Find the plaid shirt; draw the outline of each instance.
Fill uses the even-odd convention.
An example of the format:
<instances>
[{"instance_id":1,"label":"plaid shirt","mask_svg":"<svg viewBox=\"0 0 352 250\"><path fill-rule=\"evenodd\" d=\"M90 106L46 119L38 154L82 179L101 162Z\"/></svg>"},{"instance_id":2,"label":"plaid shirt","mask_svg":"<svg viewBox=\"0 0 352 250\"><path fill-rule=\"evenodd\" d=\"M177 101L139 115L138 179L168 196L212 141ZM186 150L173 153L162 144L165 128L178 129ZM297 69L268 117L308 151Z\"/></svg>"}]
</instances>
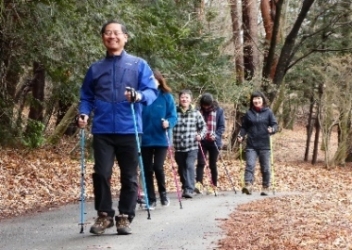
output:
<instances>
[{"instance_id":1,"label":"plaid shirt","mask_svg":"<svg viewBox=\"0 0 352 250\"><path fill-rule=\"evenodd\" d=\"M196 140L196 135L199 134L203 139L207 131L206 124L200 112L191 106L188 110L184 112L180 107L177 107L178 120L173 130L173 144L175 151L182 152L186 152L198 149L198 143Z\"/></svg>"}]
</instances>

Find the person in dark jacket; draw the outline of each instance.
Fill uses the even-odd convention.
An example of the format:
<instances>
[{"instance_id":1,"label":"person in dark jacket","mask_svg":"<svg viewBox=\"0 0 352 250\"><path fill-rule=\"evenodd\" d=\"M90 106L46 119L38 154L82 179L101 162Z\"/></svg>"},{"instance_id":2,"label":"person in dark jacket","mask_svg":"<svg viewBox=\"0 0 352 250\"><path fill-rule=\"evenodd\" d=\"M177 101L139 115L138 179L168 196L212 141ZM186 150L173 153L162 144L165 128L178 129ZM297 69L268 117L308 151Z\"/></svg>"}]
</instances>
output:
<instances>
[{"instance_id":1,"label":"person in dark jacket","mask_svg":"<svg viewBox=\"0 0 352 250\"><path fill-rule=\"evenodd\" d=\"M98 216L95 222L90 229L91 233L99 235L114 225L115 211L112 207L112 197L110 183L115 157L120 169L121 190L118 205L119 214L115 217L117 234L131 234L130 224L135 216L138 184L138 147L136 139L136 132L140 135L142 131L141 113L143 105L149 105L156 99L157 91L152 70L144 59L128 54L124 49L128 36L124 25L116 21L110 21L103 25L101 31L102 41L107 50L105 58L91 65L86 74L80 92L80 98L78 126L83 129L87 124L89 116L94 113L92 126L94 157L93 189L95 200L95 206Z\"/></svg>"},{"instance_id":2,"label":"person in dark jacket","mask_svg":"<svg viewBox=\"0 0 352 250\"><path fill-rule=\"evenodd\" d=\"M203 182L204 168L206 164L205 158L209 152L209 166L211 173L211 183L213 187L216 194L217 181L218 179L217 163L219 152L222 146L222 136L225 130L225 122L224 113L223 109L219 107L218 103L214 101L213 96L209 93L204 93L201 97L199 102L200 108L199 110L203 117L206 123L207 131L204 139L201 140L200 146L198 152L198 157L196 171L196 178L195 193L202 193L203 187Z\"/></svg>"},{"instance_id":3,"label":"person in dark jacket","mask_svg":"<svg viewBox=\"0 0 352 250\"><path fill-rule=\"evenodd\" d=\"M141 150L145 172L146 184L150 209L154 209L156 206L156 197L154 187L154 172L156 178L160 200L162 206L169 206L170 202L167 194L165 181L164 162L166 158L172 134L171 131L177 121L176 105L173 97L171 93L171 89L167 84L165 79L160 72L155 70L154 74L158 88L158 97L152 104L143 108L142 116L143 126L142 146Z\"/></svg>"},{"instance_id":4,"label":"person in dark jacket","mask_svg":"<svg viewBox=\"0 0 352 250\"><path fill-rule=\"evenodd\" d=\"M256 161L258 157L259 159L262 177L262 190L261 195L268 195L268 191L270 186L270 179L271 175L270 168L270 149L270 136L276 132L278 127L276 119L271 109L267 105L266 97L259 91L255 91L251 94L250 103L250 108L246 113L242 121L242 125L238 137L238 141L242 142L244 137L247 136L246 143L246 154L245 183L245 187L243 187L242 192L250 195L252 192L252 185L254 181L254 176Z\"/></svg>"}]
</instances>

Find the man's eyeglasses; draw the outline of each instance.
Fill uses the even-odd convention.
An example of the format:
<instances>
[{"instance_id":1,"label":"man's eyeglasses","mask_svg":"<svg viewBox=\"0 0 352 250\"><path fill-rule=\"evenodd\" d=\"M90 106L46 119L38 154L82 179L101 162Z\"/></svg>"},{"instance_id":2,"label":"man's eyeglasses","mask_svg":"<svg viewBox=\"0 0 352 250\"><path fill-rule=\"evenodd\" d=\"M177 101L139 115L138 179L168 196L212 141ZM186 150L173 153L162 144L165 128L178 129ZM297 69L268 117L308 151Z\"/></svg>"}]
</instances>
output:
<instances>
[{"instance_id":1,"label":"man's eyeglasses","mask_svg":"<svg viewBox=\"0 0 352 250\"><path fill-rule=\"evenodd\" d=\"M113 33L116 37L117 36L121 34L125 34L122 32L116 31L106 30L104 33L104 35L109 37L113 35Z\"/></svg>"}]
</instances>

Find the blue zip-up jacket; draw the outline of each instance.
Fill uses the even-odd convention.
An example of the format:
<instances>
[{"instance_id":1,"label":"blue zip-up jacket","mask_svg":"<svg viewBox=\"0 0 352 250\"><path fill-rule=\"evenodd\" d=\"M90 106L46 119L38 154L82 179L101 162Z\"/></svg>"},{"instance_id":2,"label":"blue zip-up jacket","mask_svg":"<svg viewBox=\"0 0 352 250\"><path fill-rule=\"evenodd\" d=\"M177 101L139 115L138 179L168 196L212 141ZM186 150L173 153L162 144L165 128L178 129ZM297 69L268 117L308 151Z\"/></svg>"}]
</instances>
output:
<instances>
[{"instance_id":1,"label":"blue zip-up jacket","mask_svg":"<svg viewBox=\"0 0 352 250\"><path fill-rule=\"evenodd\" d=\"M239 135L244 138L245 135L247 135L247 149L268 150L270 149L270 143L269 139L270 135L268 132L268 127L272 127L274 132L273 133L277 132L278 127L276 119L271 109L267 107L264 107L258 112L253 109L248 110L243 118L242 123L241 129Z\"/></svg>"},{"instance_id":2,"label":"blue zip-up jacket","mask_svg":"<svg viewBox=\"0 0 352 250\"><path fill-rule=\"evenodd\" d=\"M151 105L143 107L142 117L143 125L143 132L142 141L141 145L144 147L163 146L167 147L169 142L167 141L166 132L162 125L162 119L166 119L169 123L168 136L171 145L172 136L171 132L177 121L176 105L172 94L164 92L159 90L157 98Z\"/></svg>"},{"instance_id":3,"label":"blue zip-up jacket","mask_svg":"<svg viewBox=\"0 0 352 250\"><path fill-rule=\"evenodd\" d=\"M124 97L125 87L131 87L141 93L142 98L140 102L134 104L136 123L138 133L142 133L142 121L141 116L142 108L142 104L149 105L156 99L157 91L153 73L146 61L124 51L118 56L107 56L103 59L91 65L84 79L80 92L80 101L79 110L80 114L84 114L89 115L93 112L92 134L135 134L131 103Z\"/></svg>"}]
</instances>

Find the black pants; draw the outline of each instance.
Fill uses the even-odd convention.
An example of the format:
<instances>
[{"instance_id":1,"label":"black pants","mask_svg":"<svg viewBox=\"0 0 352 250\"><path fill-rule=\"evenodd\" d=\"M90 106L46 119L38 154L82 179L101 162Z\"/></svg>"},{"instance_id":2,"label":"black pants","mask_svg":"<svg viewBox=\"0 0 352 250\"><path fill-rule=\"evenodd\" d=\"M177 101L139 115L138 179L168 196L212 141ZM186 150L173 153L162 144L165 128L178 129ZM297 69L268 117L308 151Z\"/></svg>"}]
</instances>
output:
<instances>
[{"instance_id":1,"label":"black pants","mask_svg":"<svg viewBox=\"0 0 352 250\"><path fill-rule=\"evenodd\" d=\"M203 156L202 150L199 147L198 153L198 157L196 171L196 181L201 183L203 184L204 169L206 164L204 157L206 157L209 152L209 166L211 173L211 180L213 185L217 186L218 173L217 168L217 161L219 153L217 148L215 144L213 143L203 143L201 144L204 154L204 156Z\"/></svg>"},{"instance_id":2,"label":"black pants","mask_svg":"<svg viewBox=\"0 0 352 250\"><path fill-rule=\"evenodd\" d=\"M154 185L154 172L156 178L159 194L161 198L166 192L164 164L167 154L167 147L142 147L141 151L142 153L143 162L145 175L146 184L149 203L156 202L156 197Z\"/></svg>"},{"instance_id":3,"label":"black pants","mask_svg":"<svg viewBox=\"0 0 352 250\"><path fill-rule=\"evenodd\" d=\"M113 217L115 215L115 211L112 207L112 198L110 185L110 181L112 174L112 168L116 157L120 170L120 178L121 188L118 206L119 213L128 215L131 222L134 219L138 188L137 182L138 154L136 139L135 135L97 134L93 137L93 144L95 163L94 167L93 182L95 201L95 209L99 212L107 212L109 216Z\"/></svg>"}]
</instances>

